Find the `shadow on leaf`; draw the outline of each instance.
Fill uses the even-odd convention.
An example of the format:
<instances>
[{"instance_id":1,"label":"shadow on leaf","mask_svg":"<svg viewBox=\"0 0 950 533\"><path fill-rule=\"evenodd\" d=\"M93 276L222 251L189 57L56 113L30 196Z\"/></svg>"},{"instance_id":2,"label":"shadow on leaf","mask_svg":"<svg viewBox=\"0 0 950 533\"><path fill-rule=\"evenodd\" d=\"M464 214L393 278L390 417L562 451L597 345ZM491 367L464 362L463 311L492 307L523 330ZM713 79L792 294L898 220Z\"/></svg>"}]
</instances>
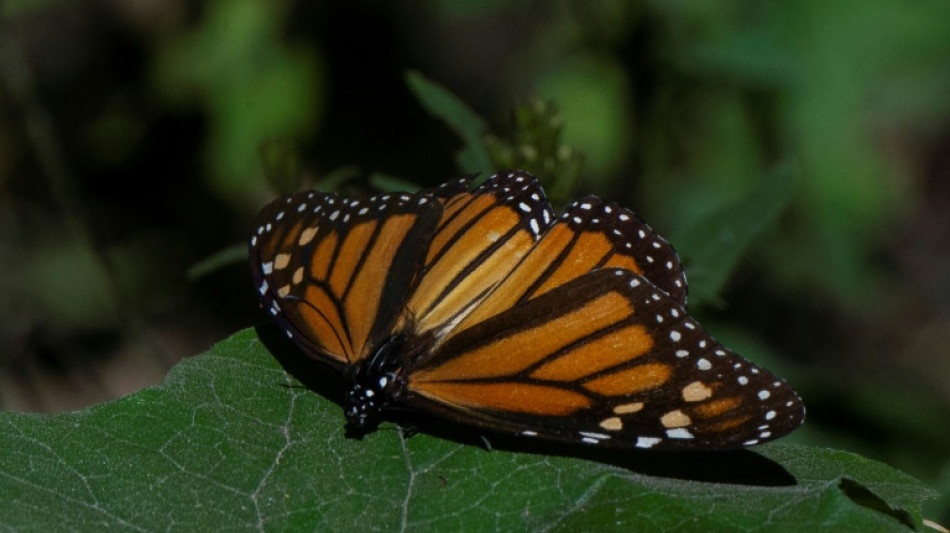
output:
<instances>
[{"instance_id":1,"label":"shadow on leaf","mask_svg":"<svg viewBox=\"0 0 950 533\"><path fill-rule=\"evenodd\" d=\"M876 512L891 516L906 526L912 529L916 529L914 520L910 513L905 510L893 507L863 484L851 478L843 477L837 487L850 499L857 504Z\"/></svg>"},{"instance_id":2,"label":"shadow on leaf","mask_svg":"<svg viewBox=\"0 0 950 533\"><path fill-rule=\"evenodd\" d=\"M404 428L403 434L407 436L422 433L464 445L475 446L489 451L498 450L517 453L579 458L619 467L640 474L665 478L755 486L788 486L797 484L795 478L777 463L749 450L735 450L700 452L665 452L599 447L528 439L506 434L494 433L453 423L447 420L415 411L395 409L387 413L386 420ZM276 326L268 324L256 327L259 338L284 369L309 389L341 406L347 382L337 372L322 364L305 356ZM363 435L348 429L346 437L360 439ZM341 412L340 429L346 428Z\"/></svg>"}]
</instances>

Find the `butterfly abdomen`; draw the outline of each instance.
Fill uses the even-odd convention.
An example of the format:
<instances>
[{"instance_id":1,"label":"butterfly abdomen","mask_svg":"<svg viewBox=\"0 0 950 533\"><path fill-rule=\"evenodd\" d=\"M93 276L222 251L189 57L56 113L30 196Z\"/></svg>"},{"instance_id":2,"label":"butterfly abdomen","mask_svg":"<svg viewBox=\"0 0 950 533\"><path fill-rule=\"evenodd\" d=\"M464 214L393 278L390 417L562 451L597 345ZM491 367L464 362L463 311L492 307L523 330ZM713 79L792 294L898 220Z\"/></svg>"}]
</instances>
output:
<instances>
[{"instance_id":1,"label":"butterfly abdomen","mask_svg":"<svg viewBox=\"0 0 950 533\"><path fill-rule=\"evenodd\" d=\"M344 399L344 412L349 426L356 430L363 431L374 429L379 422L382 413L385 409L402 400L405 394L406 386L404 374L402 351L406 349L408 339L402 334L396 334L385 340L373 354L355 366Z\"/></svg>"}]
</instances>

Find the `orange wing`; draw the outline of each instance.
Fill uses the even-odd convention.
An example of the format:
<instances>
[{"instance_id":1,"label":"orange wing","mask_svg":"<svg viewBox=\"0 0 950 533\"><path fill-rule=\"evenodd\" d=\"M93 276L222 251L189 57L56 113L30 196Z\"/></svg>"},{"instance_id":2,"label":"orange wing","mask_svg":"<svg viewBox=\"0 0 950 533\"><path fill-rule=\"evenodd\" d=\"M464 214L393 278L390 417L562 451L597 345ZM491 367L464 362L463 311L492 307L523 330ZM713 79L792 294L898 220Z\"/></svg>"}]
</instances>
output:
<instances>
[{"instance_id":1,"label":"orange wing","mask_svg":"<svg viewBox=\"0 0 950 533\"><path fill-rule=\"evenodd\" d=\"M573 203L516 267L458 326L458 332L522 302L534 298L596 269L609 268L623 268L642 275L681 305L685 305L687 289L685 274L674 249L633 213L611 202L590 196Z\"/></svg>"},{"instance_id":2,"label":"orange wing","mask_svg":"<svg viewBox=\"0 0 950 533\"><path fill-rule=\"evenodd\" d=\"M540 294L456 334L408 372L408 404L483 428L565 441L648 448L687 448L708 449L747 446L779 437L797 427L805 415L802 402L786 383L721 346L690 318L680 304L643 277L628 270L609 268L590 272Z\"/></svg>"},{"instance_id":3,"label":"orange wing","mask_svg":"<svg viewBox=\"0 0 950 533\"><path fill-rule=\"evenodd\" d=\"M442 218L429 246L419 283L406 305L414 333L421 335L431 331L440 337L464 319L493 288L514 269L517 264L535 245L541 233L552 221L551 208L536 180L527 173L513 172L493 176L473 191L464 191L465 180L453 182L434 193L441 195L444 206ZM410 327L404 320L399 329Z\"/></svg>"},{"instance_id":4,"label":"orange wing","mask_svg":"<svg viewBox=\"0 0 950 533\"><path fill-rule=\"evenodd\" d=\"M441 207L436 199L427 195L390 194L361 199L344 199L333 193L301 192L279 199L266 207L258 217L250 247L252 273L264 307L272 314L287 334L305 351L342 371L365 357L389 335L425 257L426 248L440 218Z\"/></svg>"}]
</instances>

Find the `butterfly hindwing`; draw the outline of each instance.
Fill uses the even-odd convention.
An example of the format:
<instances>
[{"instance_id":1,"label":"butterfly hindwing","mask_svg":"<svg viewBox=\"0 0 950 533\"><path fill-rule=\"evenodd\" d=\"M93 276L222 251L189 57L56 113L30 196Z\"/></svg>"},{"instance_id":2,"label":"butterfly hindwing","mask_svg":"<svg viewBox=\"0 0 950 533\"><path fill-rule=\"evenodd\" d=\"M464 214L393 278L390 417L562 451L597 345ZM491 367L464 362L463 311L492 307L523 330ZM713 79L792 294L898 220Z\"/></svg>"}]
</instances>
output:
<instances>
[{"instance_id":1,"label":"butterfly hindwing","mask_svg":"<svg viewBox=\"0 0 950 533\"><path fill-rule=\"evenodd\" d=\"M423 407L484 428L557 440L643 448L726 448L750 445L786 433L798 425L803 415L802 403L787 384L721 346L698 325L673 298L633 271L603 268L584 275L455 335L409 375L409 390Z\"/></svg>"},{"instance_id":2,"label":"butterfly hindwing","mask_svg":"<svg viewBox=\"0 0 950 533\"><path fill-rule=\"evenodd\" d=\"M388 335L403 306L423 260L426 248L441 214L441 206L436 198L426 195L392 194L356 199L342 198L335 194L310 191L279 199L268 206L259 215L251 245L251 267L263 305L272 314L288 335L308 353L342 369L362 359Z\"/></svg>"}]
</instances>

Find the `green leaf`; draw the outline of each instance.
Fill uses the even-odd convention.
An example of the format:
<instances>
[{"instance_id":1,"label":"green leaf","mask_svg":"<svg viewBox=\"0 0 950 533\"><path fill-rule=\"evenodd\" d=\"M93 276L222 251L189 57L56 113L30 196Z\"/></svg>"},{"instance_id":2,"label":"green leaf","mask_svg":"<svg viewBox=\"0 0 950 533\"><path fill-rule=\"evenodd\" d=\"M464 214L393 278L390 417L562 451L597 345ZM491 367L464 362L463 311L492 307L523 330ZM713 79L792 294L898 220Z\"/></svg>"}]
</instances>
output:
<instances>
[{"instance_id":1,"label":"green leaf","mask_svg":"<svg viewBox=\"0 0 950 533\"><path fill-rule=\"evenodd\" d=\"M419 185L405 179L380 172L374 172L369 177L369 181L372 186L378 190L385 192L416 192L420 190Z\"/></svg>"},{"instance_id":2,"label":"green leaf","mask_svg":"<svg viewBox=\"0 0 950 533\"><path fill-rule=\"evenodd\" d=\"M601 177L617 173L625 163L629 164L631 146L636 141L637 129L634 89L629 78L630 74L620 61L610 54L578 52L567 53L541 72L535 83L541 98L557 102L564 125L563 141L585 155L585 165L590 176Z\"/></svg>"},{"instance_id":3,"label":"green leaf","mask_svg":"<svg viewBox=\"0 0 950 533\"><path fill-rule=\"evenodd\" d=\"M708 213L693 222L672 238L686 265L690 286L690 301L693 306L700 306L718 299L718 295L749 246L757 238L773 226L780 216L789 206L796 190L797 176L791 165L785 165L777 168L740 198Z\"/></svg>"},{"instance_id":4,"label":"green leaf","mask_svg":"<svg viewBox=\"0 0 950 533\"><path fill-rule=\"evenodd\" d=\"M564 125L556 104L538 99L533 99L516 105L512 110L513 120L510 137L505 139L491 134L485 137L485 145L495 166L501 169L521 169L531 172L541 180L548 198L556 208L561 207L573 200L575 187L581 172L583 157L579 151L561 142Z\"/></svg>"},{"instance_id":5,"label":"green leaf","mask_svg":"<svg viewBox=\"0 0 950 533\"><path fill-rule=\"evenodd\" d=\"M303 186L304 178L302 168L302 158L299 147L294 140L282 137L263 140L258 147L258 151L265 180L272 189L280 194L289 194L301 190Z\"/></svg>"},{"instance_id":6,"label":"green leaf","mask_svg":"<svg viewBox=\"0 0 950 533\"><path fill-rule=\"evenodd\" d=\"M379 530L484 531L488 530L617 531L905 531L920 523L920 503L934 494L914 479L882 464L846 452L776 444L745 451L698 454L665 454L578 447L569 449L579 458L539 453L566 451L527 440L493 437L494 451L422 433L407 439L389 423L361 440L344 438L342 412L336 404L305 388L280 365L254 330L245 330L173 369L164 385L78 412L53 415L0 414L0 501L4 502L0 528L11 530L279 530ZM264 329L264 341L290 369L333 398L339 396L339 380L328 371L313 371L274 329Z\"/></svg>"},{"instance_id":7,"label":"green leaf","mask_svg":"<svg viewBox=\"0 0 950 533\"><path fill-rule=\"evenodd\" d=\"M466 105L461 99L442 86L428 79L417 71L408 71L405 76L407 85L427 112L443 121L463 139L464 147L456 156L458 167L463 173L488 173L494 170L487 150L482 140L488 130L487 122Z\"/></svg>"},{"instance_id":8,"label":"green leaf","mask_svg":"<svg viewBox=\"0 0 950 533\"><path fill-rule=\"evenodd\" d=\"M238 243L222 249L191 265L186 272L186 279L193 281L201 278L228 266L239 263L246 263L248 255L247 245L243 243Z\"/></svg>"},{"instance_id":9,"label":"green leaf","mask_svg":"<svg viewBox=\"0 0 950 533\"><path fill-rule=\"evenodd\" d=\"M212 189L232 202L256 202L261 191L259 146L266 140L305 138L319 120L324 103L323 60L316 51L302 45L290 45L281 37L290 7L284 2L259 2L252 0L212 0L205 4L193 29L185 33L171 35L160 49L153 68L154 83L165 98L182 104L199 99L208 117L207 154ZM285 190L298 177L294 161L284 161L288 174L278 181L279 190Z\"/></svg>"}]
</instances>

